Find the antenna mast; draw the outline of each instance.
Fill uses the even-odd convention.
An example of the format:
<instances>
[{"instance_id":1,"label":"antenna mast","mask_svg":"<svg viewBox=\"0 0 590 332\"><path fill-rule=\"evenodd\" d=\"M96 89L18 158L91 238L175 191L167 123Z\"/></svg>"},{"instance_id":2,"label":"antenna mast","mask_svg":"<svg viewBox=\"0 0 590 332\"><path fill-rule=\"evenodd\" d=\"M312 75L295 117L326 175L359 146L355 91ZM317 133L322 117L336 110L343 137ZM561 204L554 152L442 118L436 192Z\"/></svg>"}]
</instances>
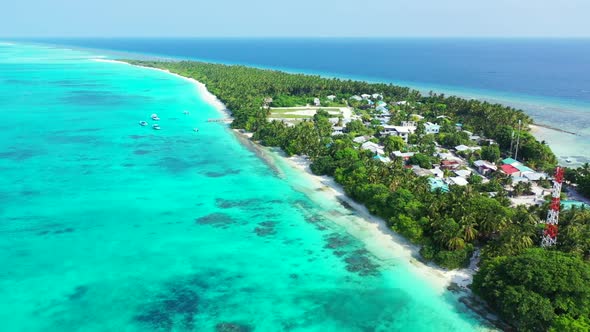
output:
<instances>
[{"instance_id":1,"label":"antenna mast","mask_svg":"<svg viewBox=\"0 0 590 332\"><path fill-rule=\"evenodd\" d=\"M553 246L557 244L558 224L559 217L560 203L560 198L561 190L564 174L564 169L560 167L557 167L555 173L553 184L552 195L552 200L548 212L546 220L544 221L545 225L545 231L544 229L541 245L543 247L549 247Z\"/></svg>"}]
</instances>

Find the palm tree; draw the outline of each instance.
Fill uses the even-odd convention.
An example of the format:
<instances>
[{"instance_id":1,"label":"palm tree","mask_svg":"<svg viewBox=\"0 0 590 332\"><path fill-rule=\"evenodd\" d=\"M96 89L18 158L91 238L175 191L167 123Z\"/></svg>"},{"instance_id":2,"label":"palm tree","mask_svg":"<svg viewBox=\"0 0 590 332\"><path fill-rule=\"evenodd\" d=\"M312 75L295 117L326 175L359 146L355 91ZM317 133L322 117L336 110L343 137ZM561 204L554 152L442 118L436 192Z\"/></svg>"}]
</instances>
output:
<instances>
[{"instance_id":1,"label":"palm tree","mask_svg":"<svg viewBox=\"0 0 590 332\"><path fill-rule=\"evenodd\" d=\"M447 247L451 250L460 250L464 248L465 246L465 242L463 238L459 236L454 236L447 241Z\"/></svg>"},{"instance_id":2,"label":"palm tree","mask_svg":"<svg viewBox=\"0 0 590 332\"><path fill-rule=\"evenodd\" d=\"M463 234L464 239L469 242L474 241L479 233L477 229L476 230L477 224L477 223L471 219L463 218L462 219L460 223L461 225L461 230Z\"/></svg>"}]
</instances>

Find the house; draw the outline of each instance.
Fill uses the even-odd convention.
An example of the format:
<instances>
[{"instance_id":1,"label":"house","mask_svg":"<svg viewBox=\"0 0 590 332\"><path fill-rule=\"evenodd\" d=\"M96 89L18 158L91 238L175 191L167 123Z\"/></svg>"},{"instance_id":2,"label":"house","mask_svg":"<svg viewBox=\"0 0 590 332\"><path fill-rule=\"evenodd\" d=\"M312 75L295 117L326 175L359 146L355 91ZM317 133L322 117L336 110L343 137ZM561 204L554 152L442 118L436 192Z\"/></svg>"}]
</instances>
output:
<instances>
[{"instance_id":1,"label":"house","mask_svg":"<svg viewBox=\"0 0 590 332\"><path fill-rule=\"evenodd\" d=\"M361 95L362 99L369 100L367 99L371 98L371 95L367 94L363 94Z\"/></svg>"},{"instance_id":2,"label":"house","mask_svg":"<svg viewBox=\"0 0 590 332\"><path fill-rule=\"evenodd\" d=\"M447 119L448 117L449 116L441 115L436 117L438 119Z\"/></svg>"},{"instance_id":3,"label":"house","mask_svg":"<svg viewBox=\"0 0 590 332\"><path fill-rule=\"evenodd\" d=\"M372 93L372 98L375 99L383 99L383 96L381 94L375 93L373 95Z\"/></svg>"},{"instance_id":4,"label":"house","mask_svg":"<svg viewBox=\"0 0 590 332\"><path fill-rule=\"evenodd\" d=\"M337 98L336 97L335 95L331 95L327 96L327 99L331 101L333 101Z\"/></svg>"},{"instance_id":5,"label":"house","mask_svg":"<svg viewBox=\"0 0 590 332\"><path fill-rule=\"evenodd\" d=\"M357 95L354 95L352 96L348 99L352 99L356 101L361 101L362 99L363 98Z\"/></svg>"},{"instance_id":6,"label":"house","mask_svg":"<svg viewBox=\"0 0 590 332\"><path fill-rule=\"evenodd\" d=\"M464 145L459 145L455 147L455 150L459 152L470 151L480 150L482 148L478 146L472 147L471 147Z\"/></svg>"},{"instance_id":7,"label":"house","mask_svg":"<svg viewBox=\"0 0 590 332\"><path fill-rule=\"evenodd\" d=\"M391 120L390 116L384 115L380 115L375 117L376 120L379 120L382 125L387 125L388 122L389 124L390 118Z\"/></svg>"},{"instance_id":8,"label":"house","mask_svg":"<svg viewBox=\"0 0 590 332\"><path fill-rule=\"evenodd\" d=\"M481 140L481 137L477 135L470 135L469 138L470 140L475 141L477 142Z\"/></svg>"},{"instance_id":9,"label":"house","mask_svg":"<svg viewBox=\"0 0 590 332\"><path fill-rule=\"evenodd\" d=\"M446 169L456 169L461 166L460 162L456 160L442 160L441 163L441 168Z\"/></svg>"},{"instance_id":10,"label":"house","mask_svg":"<svg viewBox=\"0 0 590 332\"><path fill-rule=\"evenodd\" d=\"M440 125L429 122L426 122L424 125L426 134L438 134L440 131Z\"/></svg>"},{"instance_id":11,"label":"house","mask_svg":"<svg viewBox=\"0 0 590 332\"><path fill-rule=\"evenodd\" d=\"M353 139L353 142L362 144L363 143L367 142L370 138L369 136L358 136Z\"/></svg>"},{"instance_id":12,"label":"house","mask_svg":"<svg viewBox=\"0 0 590 332\"><path fill-rule=\"evenodd\" d=\"M458 131L462 131L462 129L463 125L460 123L456 123L455 125L455 129Z\"/></svg>"},{"instance_id":13,"label":"house","mask_svg":"<svg viewBox=\"0 0 590 332\"><path fill-rule=\"evenodd\" d=\"M516 160L512 158L505 158L507 159L503 159L502 162L504 164L509 165L518 164L522 164Z\"/></svg>"},{"instance_id":14,"label":"house","mask_svg":"<svg viewBox=\"0 0 590 332\"><path fill-rule=\"evenodd\" d=\"M387 163L391 162L391 159L388 157L384 157L378 154L374 156L373 159L375 159L385 163Z\"/></svg>"},{"instance_id":15,"label":"house","mask_svg":"<svg viewBox=\"0 0 590 332\"><path fill-rule=\"evenodd\" d=\"M435 177L439 178L443 178L444 176L444 171L437 167L434 168L429 170Z\"/></svg>"},{"instance_id":16,"label":"house","mask_svg":"<svg viewBox=\"0 0 590 332\"><path fill-rule=\"evenodd\" d=\"M512 185L514 185L523 182L521 183L526 183L530 181L525 177L521 176L513 176L512 179Z\"/></svg>"},{"instance_id":17,"label":"house","mask_svg":"<svg viewBox=\"0 0 590 332\"><path fill-rule=\"evenodd\" d=\"M464 130L461 131L465 133L469 136L471 136L474 134L470 131Z\"/></svg>"},{"instance_id":18,"label":"house","mask_svg":"<svg viewBox=\"0 0 590 332\"><path fill-rule=\"evenodd\" d=\"M404 160L404 161L408 161L407 160L415 155L415 152L407 152L395 151L391 154L396 158L400 158Z\"/></svg>"},{"instance_id":19,"label":"house","mask_svg":"<svg viewBox=\"0 0 590 332\"><path fill-rule=\"evenodd\" d=\"M515 177L516 176L520 176L521 174L519 170L515 167L511 165L507 164L505 164L501 166L501 171L507 175Z\"/></svg>"},{"instance_id":20,"label":"house","mask_svg":"<svg viewBox=\"0 0 590 332\"><path fill-rule=\"evenodd\" d=\"M417 127L413 126L397 126L385 125L384 124L383 129L384 130L379 133L384 136L389 135L399 136L400 137L401 137L407 144L409 135L414 133Z\"/></svg>"},{"instance_id":21,"label":"house","mask_svg":"<svg viewBox=\"0 0 590 332\"><path fill-rule=\"evenodd\" d=\"M523 172L522 175L524 177L531 181L538 181L542 179L546 179L547 177L547 175L543 173L535 172Z\"/></svg>"},{"instance_id":22,"label":"house","mask_svg":"<svg viewBox=\"0 0 590 332\"><path fill-rule=\"evenodd\" d=\"M380 100L378 101L377 101L376 105L379 106L383 106L383 107L387 106L387 103L381 100Z\"/></svg>"},{"instance_id":23,"label":"house","mask_svg":"<svg viewBox=\"0 0 590 332\"><path fill-rule=\"evenodd\" d=\"M320 99L318 98L314 98L314 99L313 101L315 106L320 106L321 104Z\"/></svg>"},{"instance_id":24,"label":"house","mask_svg":"<svg viewBox=\"0 0 590 332\"><path fill-rule=\"evenodd\" d=\"M396 102L396 105L403 106L401 105L406 105L409 103L406 101L400 101Z\"/></svg>"},{"instance_id":25,"label":"house","mask_svg":"<svg viewBox=\"0 0 590 332\"><path fill-rule=\"evenodd\" d=\"M344 127L338 126L334 126L333 129L332 136L341 135L344 133Z\"/></svg>"},{"instance_id":26,"label":"house","mask_svg":"<svg viewBox=\"0 0 590 332\"><path fill-rule=\"evenodd\" d=\"M443 192L449 192L449 188L447 184L441 179L429 178L428 181L430 185L431 191L434 191L432 192L439 190Z\"/></svg>"},{"instance_id":27,"label":"house","mask_svg":"<svg viewBox=\"0 0 590 332\"><path fill-rule=\"evenodd\" d=\"M453 185L464 186L465 186L469 183L468 182L465 178L461 177L450 177L449 179L449 183Z\"/></svg>"},{"instance_id":28,"label":"house","mask_svg":"<svg viewBox=\"0 0 590 332\"><path fill-rule=\"evenodd\" d=\"M466 169L462 169L460 170L455 170L454 173L458 176L464 178L468 178L471 174L471 170Z\"/></svg>"},{"instance_id":29,"label":"house","mask_svg":"<svg viewBox=\"0 0 590 332\"><path fill-rule=\"evenodd\" d=\"M368 150L376 154L383 155L384 155L384 147L380 145L369 141L362 144L361 147L362 150Z\"/></svg>"},{"instance_id":30,"label":"house","mask_svg":"<svg viewBox=\"0 0 590 332\"><path fill-rule=\"evenodd\" d=\"M421 176L419 177L426 176L431 176L431 174L429 170L421 168L422 167L417 166L413 166L412 169L413 173L417 176Z\"/></svg>"},{"instance_id":31,"label":"house","mask_svg":"<svg viewBox=\"0 0 590 332\"><path fill-rule=\"evenodd\" d=\"M492 172L497 171L497 166L487 161L483 160L475 160L474 165L477 169L478 172L483 175L486 175Z\"/></svg>"},{"instance_id":32,"label":"house","mask_svg":"<svg viewBox=\"0 0 590 332\"><path fill-rule=\"evenodd\" d=\"M532 169L520 163L516 164L513 164L511 165L518 169L521 173L530 172L535 172Z\"/></svg>"}]
</instances>

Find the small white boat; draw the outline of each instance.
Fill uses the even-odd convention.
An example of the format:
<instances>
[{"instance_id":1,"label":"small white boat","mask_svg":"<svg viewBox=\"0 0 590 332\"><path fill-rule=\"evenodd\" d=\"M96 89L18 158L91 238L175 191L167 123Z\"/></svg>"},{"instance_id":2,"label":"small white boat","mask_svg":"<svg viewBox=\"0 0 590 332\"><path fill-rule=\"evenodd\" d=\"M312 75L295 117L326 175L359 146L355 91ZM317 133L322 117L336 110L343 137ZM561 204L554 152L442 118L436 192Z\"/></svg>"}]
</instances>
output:
<instances>
[{"instance_id":1,"label":"small white boat","mask_svg":"<svg viewBox=\"0 0 590 332\"><path fill-rule=\"evenodd\" d=\"M572 160L568 158L569 159L566 159L567 164L568 163L572 163Z\"/></svg>"},{"instance_id":2,"label":"small white boat","mask_svg":"<svg viewBox=\"0 0 590 332\"><path fill-rule=\"evenodd\" d=\"M194 128L192 129L196 132L199 132L199 129L198 128Z\"/></svg>"},{"instance_id":3,"label":"small white boat","mask_svg":"<svg viewBox=\"0 0 590 332\"><path fill-rule=\"evenodd\" d=\"M151 127L155 130L160 130L161 129L159 125L157 124L155 124Z\"/></svg>"},{"instance_id":4,"label":"small white boat","mask_svg":"<svg viewBox=\"0 0 590 332\"><path fill-rule=\"evenodd\" d=\"M184 113L182 114L189 115L190 113L190 112L186 110L182 112Z\"/></svg>"},{"instance_id":5,"label":"small white boat","mask_svg":"<svg viewBox=\"0 0 590 332\"><path fill-rule=\"evenodd\" d=\"M139 124L142 126L146 126L149 124L145 121L139 121Z\"/></svg>"},{"instance_id":6,"label":"small white boat","mask_svg":"<svg viewBox=\"0 0 590 332\"><path fill-rule=\"evenodd\" d=\"M155 121L161 120L160 119L157 114L156 115L155 113L151 115L151 119Z\"/></svg>"}]
</instances>

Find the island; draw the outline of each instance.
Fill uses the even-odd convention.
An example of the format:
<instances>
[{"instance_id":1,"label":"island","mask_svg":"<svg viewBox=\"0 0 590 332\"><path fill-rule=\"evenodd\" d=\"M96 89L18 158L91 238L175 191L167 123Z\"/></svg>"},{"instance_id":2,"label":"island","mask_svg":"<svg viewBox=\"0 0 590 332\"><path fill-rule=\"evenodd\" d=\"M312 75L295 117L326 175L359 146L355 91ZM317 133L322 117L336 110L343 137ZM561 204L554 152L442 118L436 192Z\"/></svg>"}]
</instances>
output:
<instances>
[{"instance_id":1,"label":"island","mask_svg":"<svg viewBox=\"0 0 590 332\"><path fill-rule=\"evenodd\" d=\"M590 329L590 213L585 207L565 206L561 212L558 244L550 249L540 248L541 236L551 196L551 178L558 161L549 147L528 132L533 120L522 111L497 104L432 93L425 95L409 88L386 84L346 80L229 65L187 61L123 60L133 65L162 69L201 82L226 105L233 118L232 127L247 133L252 140L264 146L280 147L285 154L306 156L314 174L331 176L354 201L363 204L371 213L384 219L392 230L419 246L422 258L449 269L463 268L471 264L476 272L470 289L507 323L520 331L585 331ZM566 178L583 182L590 178L587 171L566 171Z\"/></svg>"}]
</instances>

